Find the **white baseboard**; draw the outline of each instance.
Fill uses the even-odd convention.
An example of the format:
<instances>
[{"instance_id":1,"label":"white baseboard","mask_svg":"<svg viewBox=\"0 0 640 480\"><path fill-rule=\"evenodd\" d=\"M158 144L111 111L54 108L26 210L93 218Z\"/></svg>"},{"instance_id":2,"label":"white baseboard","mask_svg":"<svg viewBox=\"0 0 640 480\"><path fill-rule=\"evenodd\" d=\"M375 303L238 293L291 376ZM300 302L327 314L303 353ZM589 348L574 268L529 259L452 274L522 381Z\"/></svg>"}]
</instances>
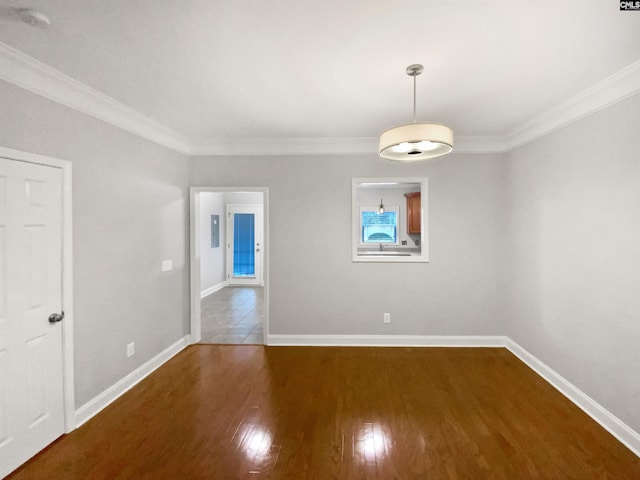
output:
<instances>
[{"instance_id":1,"label":"white baseboard","mask_svg":"<svg viewBox=\"0 0 640 480\"><path fill-rule=\"evenodd\" d=\"M507 340L505 347L582 410L592 418L633 452L636 456L640 457L640 435L606 409L544 363L511 339L505 336Z\"/></svg>"},{"instance_id":2,"label":"white baseboard","mask_svg":"<svg viewBox=\"0 0 640 480\"><path fill-rule=\"evenodd\" d=\"M375 346L398 347L404 346L423 347L501 347L506 348L545 380L602 426L635 454L640 458L640 435L590 397L514 341L505 336L426 336L404 335L267 335L267 345L272 346ZM190 343L189 336L185 336L106 390L76 410L76 428L87 421L183 349Z\"/></svg>"},{"instance_id":3,"label":"white baseboard","mask_svg":"<svg viewBox=\"0 0 640 480\"><path fill-rule=\"evenodd\" d=\"M190 344L189 336L187 335L164 350L104 391L86 403L76 410L76 428L82 425L138 383Z\"/></svg>"},{"instance_id":4,"label":"white baseboard","mask_svg":"<svg viewBox=\"0 0 640 480\"><path fill-rule=\"evenodd\" d=\"M640 458L640 435L610 412L548 366L507 336L425 336L403 335L267 335L267 345L272 346L393 346L438 347L502 347L506 348L566 397L591 417Z\"/></svg>"},{"instance_id":5,"label":"white baseboard","mask_svg":"<svg viewBox=\"0 0 640 480\"><path fill-rule=\"evenodd\" d=\"M223 282L217 284L202 291L201 292L200 298L202 299L209 295L210 295L226 287L228 283L227 281L223 281Z\"/></svg>"},{"instance_id":6,"label":"white baseboard","mask_svg":"<svg viewBox=\"0 0 640 480\"><path fill-rule=\"evenodd\" d=\"M267 336L267 345L272 346L384 346L449 347L504 347L507 338L502 336L430 336L408 335L276 335L272 334Z\"/></svg>"}]
</instances>

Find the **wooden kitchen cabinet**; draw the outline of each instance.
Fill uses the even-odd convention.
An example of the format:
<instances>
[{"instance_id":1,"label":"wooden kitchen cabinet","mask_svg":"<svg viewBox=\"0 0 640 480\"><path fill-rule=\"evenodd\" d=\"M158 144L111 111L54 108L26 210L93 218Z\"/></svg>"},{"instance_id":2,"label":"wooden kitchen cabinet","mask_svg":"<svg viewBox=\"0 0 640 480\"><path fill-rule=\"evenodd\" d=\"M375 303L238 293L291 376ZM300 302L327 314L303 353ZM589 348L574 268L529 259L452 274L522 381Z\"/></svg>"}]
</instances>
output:
<instances>
[{"instance_id":1,"label":"wooden kitchen cabinet","mask_svg":"<svg viewBox=\"0 0 640 480\"><path fill-rule=\"evenodd\" d=\"M411 193L405 193L407 212L407 234L421 234L421 192L413 192Z\"/></svg>"}]
</instances>

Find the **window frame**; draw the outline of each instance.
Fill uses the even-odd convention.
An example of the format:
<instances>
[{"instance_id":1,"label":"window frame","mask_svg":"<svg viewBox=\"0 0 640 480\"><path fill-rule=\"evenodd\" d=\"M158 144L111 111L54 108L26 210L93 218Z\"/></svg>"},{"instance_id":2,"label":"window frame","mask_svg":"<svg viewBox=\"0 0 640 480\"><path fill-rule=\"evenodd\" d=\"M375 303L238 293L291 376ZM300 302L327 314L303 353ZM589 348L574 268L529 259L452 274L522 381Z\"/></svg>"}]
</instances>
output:
<instances>
[{"instance_id":1,"label":"window frame","mask_svg":"<svg viewBox=\"0 0 640 480\"><path fill-rule=\"evenodd\" d=\"M365 242L363 238L364 225L363 222L363 212L377 212L380 206L361 206L360 209L359 219L360 223L359 228L359 243L360 247L365 247L383 244L393 246L400 246L400 233L399 231L401 222L400 221L400 207L392 205L388 206L385 205L385 212L393 212L396 214L395 229L395 241L393 242L384 241L372 242Z\"/></svg>"},{"instance_id":2,"label":"window frame","mask_svg":"<svg viewBox=\"0 0 640 480\"><path fill-rule=\"evenodd\" d=\"M357 263L429 263L429 221L428 208L429 204L428 193L428 177L378 177L376 178L352 178L352 262ZM419 184L421 196L421 209L420 213L421 223L421 231L418 238L420 243L413 248L385 243L390 248L379 251L374 244L361 245L361 219L359 199L359 189L363 192L368 188L386 187L392 185L404 185L405 183L416 188ZM409 256L399 255L393 251L406 249L414 251ZM404 220L398 217L398 229L404 228ZM399 231L397 237L398 241L402 240L402 235ZM365 206L371 204L371 199L367 202L363 202ZM390 254L384 254L387 250Z\"/></svg>"}]
</instances>

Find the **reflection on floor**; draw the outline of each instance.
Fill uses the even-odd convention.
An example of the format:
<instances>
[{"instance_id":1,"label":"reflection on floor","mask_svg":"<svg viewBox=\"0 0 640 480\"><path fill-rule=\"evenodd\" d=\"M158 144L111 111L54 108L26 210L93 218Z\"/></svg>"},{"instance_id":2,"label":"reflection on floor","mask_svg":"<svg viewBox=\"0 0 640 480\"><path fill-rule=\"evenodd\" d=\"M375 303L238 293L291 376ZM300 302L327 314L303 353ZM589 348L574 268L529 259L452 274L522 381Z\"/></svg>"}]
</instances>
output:
<instances>
[{"instance_id":1,"label":"reflection on floor","mask_svg":"<svg viewBox=\"0 0 640 480\"><path fill-rule=\"evenodd\" d=\"M186 348L82 426L54 442L6 480L232 480L381 480L640 480L640 458L505 348L472 348L307 347L195 345Z\"/></svg>"},{"instance_id":2,"label":"reflection on floor","mask_svg":"<svg viewBox=\"0 0 640 480\"><path fill-rule=\"evenodd\" d=\"M263 323L264 319L263 308L263 287L226 287L208 296L201 300L201 329L202 337L200 343L217 344L263 344Z\"/></svg>"}]
</instances>

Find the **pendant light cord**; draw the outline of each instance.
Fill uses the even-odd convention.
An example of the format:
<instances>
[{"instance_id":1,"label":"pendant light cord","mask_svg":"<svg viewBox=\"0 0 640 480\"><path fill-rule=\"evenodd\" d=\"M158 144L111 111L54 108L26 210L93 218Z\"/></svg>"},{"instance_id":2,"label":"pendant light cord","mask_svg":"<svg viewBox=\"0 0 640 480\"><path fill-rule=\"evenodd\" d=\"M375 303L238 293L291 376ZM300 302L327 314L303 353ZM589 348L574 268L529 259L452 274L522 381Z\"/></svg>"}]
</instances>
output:
<instances>
[{"instance_id":1,"label":"pendant light cord","mask_svg":"<svg viewBox=\"0 0 640 480\"><path fill-rule=\"evenodd\" d=\"M413 75L413 123L416 123L416 75Z\"/></svg>"}]
</instances>

